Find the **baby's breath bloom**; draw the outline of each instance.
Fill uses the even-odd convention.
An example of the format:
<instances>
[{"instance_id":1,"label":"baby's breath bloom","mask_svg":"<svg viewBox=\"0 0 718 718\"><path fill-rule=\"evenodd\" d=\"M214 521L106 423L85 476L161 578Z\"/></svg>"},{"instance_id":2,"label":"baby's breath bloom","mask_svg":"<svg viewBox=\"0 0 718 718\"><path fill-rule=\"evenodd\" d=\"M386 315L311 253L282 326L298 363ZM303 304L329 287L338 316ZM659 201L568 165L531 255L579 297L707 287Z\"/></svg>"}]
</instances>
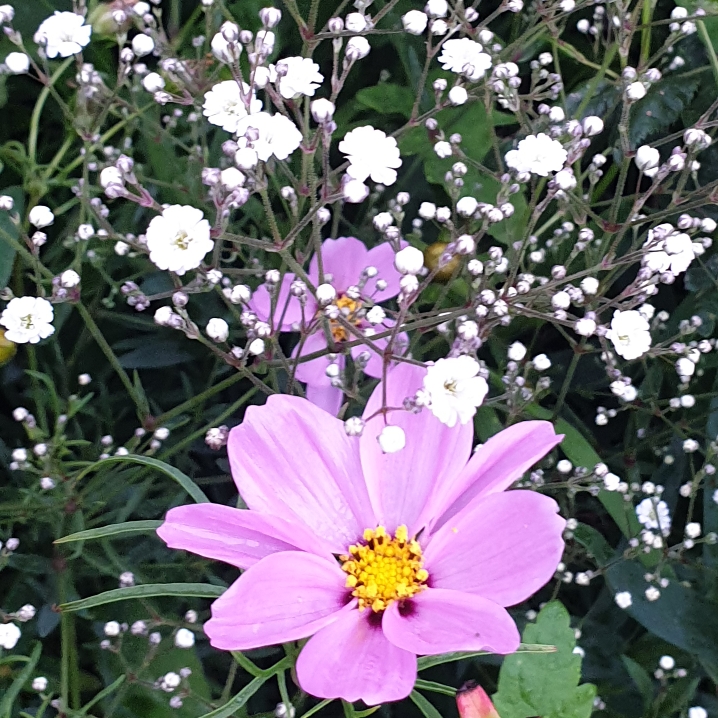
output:
<instances>
[{"instance_id":1,"label":"baby's breath bloom","mask_svg":"<svg viewBox=\"0 0 718 718\"><path fill-rule=\"evenodd\" d=\"M651 347L650 325L640 312L635 310L623 311L616 310L614 314L606 337L612 342L617 353L625 359L630 360L635 359L645 354Z\"/></svg>"},{"instance_id":2,"label":"baby's breath bloom","mask_svg":"<svg viewBox=\"0 0 718 718\"><path fill-rule=\"evenodd\" d=\"M415 35L421 35L426 29L428 22L428 18L426 14L419 10L411 10L402 16L402 23L405 31L410 34Z\"/></svg>"},{"instance_id":3,"label":"baby's breath bloom","mask_svg":"<svg viewBox=\"0 0 718 718\"><path fill-rule=\"evenodd\" d=\"M257 139L250 141L248 145L244 150L251 149L255 152L258 159L262 161L267 161L273 156L280 160L285 160L299 147L302 140L302 134L290 119L279 113L272 115L266 112L259 112L246 117L237 123L236 132L239 136L245 133L252 127L258 134Z\"/></svg>"},{"instance_id":4,"label":"baby's breath bloom","mask_svg":"<svg viewBox=\"0 0 718 718\"><path fill-rule=\"evenodd\" d=\"M172 205L163 210L162 215L155 217L150 223L146 232L147 246L150 252L150 260L161 269L172 271L182 275L187 271L198 267L207 253L213 249L214 243L210 237L210 226L200 210L190 206Z\"/></svg>"},{"instance_id":5,"label":"baby's breath bloom","mask_svg":"<svg viewBox=\"0 0 718 718\"><path fill-rule=\"evenodd\" d=\"M483 52L483 45L468 38L446 40L442 47L442 53L438 59L444 70L448 70L465 76L468 80L478 81L492 65L491 58L488 54Z\"/></svg>"},{"instance_id":6,"label":"baby's breath bloom","mask_svg":"<svg viewBox=\"0 0 718 718\"><path fill-rule=\"evenodd\" d=\"M347 173L352 179L363 182L370 177L374 181L387 185L391 185L396 181L397 175L396 169L401 166L402 162L396 140L391 137L387 137L383 131L375 129L371 126L362 126L348 132L339 144L339 150L345 154L350 164Z\"/></svg>"},{"instance_id":7,"label":"baby's breath bloom","mask_svg":"<svg viewBox=\"0 0 718 718\"><path fill-rule=\"evenodd\" d=\"M5 59L5 65L8 71L12 74L22 74L28 72L30 65L30 59L27 54L20 52L10 52Z\"/></svg>"},{"instance_id":8,"label":"baby's breath bloom","mask_svg":"<svg viewBox=\"0 0 718 718\"><path fill-rule=\"evenodd\" d=\"M45 299L28 296L15 298L10 301L0 317L0 325L5 326L5 338L17 344L26 343L34 344L54 333L54 328L52 324L54 313L52 305Z\"/></svg>"},{"instance_id":9,"label":"baby's breath bloom","mask_svg":"<svg viewBox=\"0 0 718 718\"><path fill-rule=\"evenodd\" d=\"M0 647L9 650L13 649L17 643L21 635L21 630L15 623L2 623L0 626Z\"/></svg>"},{"instance_id":10,"label":"baby's breath bloom","mask_svg":"<svg viewBox=\"0 0 718 718\"><path fill-rule=\"evenodd\" d=\"M535 174L546 177L549 173L560 171L565 164L568 154L559 141L552 139L543 132L536 135L530 135L519 142L517 149L507 152L505 159L507 165L518 172Z\"/></svg>"},{"instance_id":11,"label":"baby's breath bloom","mask_svg":"<svg viewBox=\"0 0 718 718\"><path fill-rule=\"evenodd\" d=\"M53 224L55 218L53 213L50 208L44 205L37 205L31 209L28 215L28 220L31 224L40 229Z\"/></svg>"},{"instance_id":12,"label":"baby's breath bloom","mask_svg":"<svg viewBox=\"0 0 718 718\"><path fill-rule=\"evenodd\" d=\"M85 18L81 15L70 12L62 12L56 11L53 15L43 21L34 35L34 41L39 45L44 45L47 58L68 57L78 53L89 43L92 30L91 25L84 25Z\"/></svg>"},{"instance_id":13,"label":"baby's breath bloom","mask_svg":"<svg viewBox=\"0 0 718 718\"><path fill-rule=\"evenodd\" d=\"M233 80L227 80L214 85L211 90L204 95L203 113L210 123L216 125L229 132L236 133L241 122L249 114L237 82ZM259 113L263 103L252 94L248 109L252 113ZM245 97L249 96L250 90L249 86L243 83L243 92Z\"/></svg>"},{"instance_id":14,"label":"baby's breath bloom","mask_svg":"<svg viewBox=\"0 0 718 718\"><path fill-rule=\"evenodd\" d=\"M488 385L485 379L478 375L480 367L478 363L473 357L462 355L463 356L440 359L433 365L428 367L426 375L423 380L422 397L430 410L440 421L451 428L458 423L465 424L470 421L476 412L476 408L481 405L488 391Z\"/></svg>"},{"instance_id":15,"label":"baby's breath bloom","mask_svg":"<svg viewBox=\"0 0 718 718\"><path fill-rule=\"evenodd\" d=\"M286 70L285 74L277 74L278 78L277 85L281 95L286 99L291 99L301 95L314 96L316 89L320 86L324 79L323 75L319 72L319 65L309 58L296 56L282 59L277 64L277 69L282 68Z\"/></svg>"}]
</instances>

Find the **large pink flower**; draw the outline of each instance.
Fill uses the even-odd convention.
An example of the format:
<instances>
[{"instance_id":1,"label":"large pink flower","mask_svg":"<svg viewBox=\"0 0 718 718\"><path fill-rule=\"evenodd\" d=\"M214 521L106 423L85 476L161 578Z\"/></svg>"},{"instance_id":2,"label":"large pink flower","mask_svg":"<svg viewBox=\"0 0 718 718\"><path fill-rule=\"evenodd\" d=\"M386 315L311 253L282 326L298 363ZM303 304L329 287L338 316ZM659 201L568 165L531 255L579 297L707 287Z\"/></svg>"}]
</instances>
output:
<instances>
[{"instance_id":1,"label":"large pink flower","mask_svg":"<svg viewBox=\"0 0 718 718\"><path fill-rule=\"evenodd\" d=\"M394 250L387 242L370 250L359 240L353 237L323 240L321 251L325 279L336 289L337 297L335 302L349 323L368 336L385 332L395 324L389 319L381 325L373 327L361 317L361 310L367 299L376 304L398 296L400 276L394 266ZM323 323L316 319L320 308L310 294L304 306L289 291L296 276L288 272L284 275L272 312L272 298L263 284L254 293L251 306L259 318L270 323L275 331L290 332L302 327L312 327L312 331L304 343L296 347L292 356L304 356L327 349L327 339ZM335 415L341 405L342 391L331 385L331 379L325 374L329 363L335 363L343 371L345 362L343 354L339 354L336 359L330 360L324 356L298 364L296 378L307 384L307 399ZM355 360L364 352L369 352L369 360L364 369L369 376L380 378L383 373L383 357L367 345L359 344L351 348L351 355ZM359 299L350 299L346 293L350 288L359 286L363 272L369 267L375 267L377 274L364 282ZM357 339L338 323L330 323L330 328L337 346L344 341ZM319 284L319 258L313 256L308 275L314 285ZM387 338L372 340L375 347L383 351L387 345ZM398 343L406 345L406 335L402 334ZM377 280L386 283L381 290L377 288Z\"/></svg>"},{"instance_id":2,"label":"large pink flower","mask_svg":"<svg viewBox=\"0 0 718 718\"><path fill-rule=\"evenodd\" d=\"M168 545L229 563L247 571L212 605L212 618L204 625L212 646L227 650L244 650L311 637L299 655L296 670L302 688L313 696L377 704L407 697L417 677L417 655L480 650L504 654L517 650L519 631L505 608L523 602L551 578L562 555L564 524L552 499L530 490L505 491L560 440L549 422L531 421L516 424L493 437L472 455L472 425L444 426L430 413L389 412L388 420L406 431L406 448L394 454L383 454L376 439L383 425L381 383L365 407L366 426L361 438L347 436L342 422L304 399L272 395L264 407L250 407L242 424L231 431L228 448L233 477L250 511L205 503L171 509L158 533ZM425 370L401 363L388 374L387 405L397 407L420 387Z\"/></svg>"}]
</instances>

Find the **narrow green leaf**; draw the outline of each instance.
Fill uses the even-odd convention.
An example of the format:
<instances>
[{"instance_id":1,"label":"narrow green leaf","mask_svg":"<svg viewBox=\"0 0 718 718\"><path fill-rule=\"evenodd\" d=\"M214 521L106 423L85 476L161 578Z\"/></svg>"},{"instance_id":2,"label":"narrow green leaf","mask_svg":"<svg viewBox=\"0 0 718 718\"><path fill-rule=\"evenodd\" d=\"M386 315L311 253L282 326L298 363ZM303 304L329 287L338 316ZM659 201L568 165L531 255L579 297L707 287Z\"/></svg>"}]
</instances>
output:
<instances>
[{"instance_id":1,"label":"narrow green leaf","mask_svg":"<svg viewBox=\"0 0 718 718\"><path fill-rule=\"evenodd\" d=\"M0 212L0 288L5 287L9 282L13 269L16 252L16 250L11 241L17 241L19 236L19 231L17 226L11 222L8 212ZM11 196L14 201L15 209L22 217L24 209L24 193L21 186L3 188L2 194ZM2 241L5 236L8 241Z\"/></svg>"},{"instance_id":2,"label":"narrow green leaf","mask_svg":"<svg viewBox=\"0 0 718 718\"><path fill-rule=\"evenodd\" d=\"M198 503L208 503L209 500L202 490L188 476L166 463L154 458L138 455L130 454L123 456L112 456L95 463L83 470L78 476L78 481L88 474L92 472L114 463L136 463L152 467L162 472L174 480Z\"/></svg>"},{"instance_id":3,"label":"narrow green leaf","mask_svg":"<svg viewBox=\"0 0 718 718\"><path fill-rule=\"evenodd\" d=\"M227 718L240 710L248 701L261 687L269 679L283 671L287 670L292 664L291 657L285 657L269 669L263 672L263 675L256 677L235 696L222 706L200 717L201 718Z\"/></svg>"},{"instance_id":4,"label":"narrow green leaf","mask_svg":"<svg viewBox=\"0 0 718 718\"><path fill-rule=\"evenodd\" d=\"M488 651L480 651L478 652L455 652L433 656L426 656L418 658L418 670L421 671L439 665L450 662L492 654ZM556 649L555 645L533 644L528 644L522 643L515 653L554 653Z\"/></svg>"},{"instance_id":5,"label":"narrow green leaf","mask_svg":"<svg viewBox=\"0 0 718 718\"><path fill-rule=\"evenodd\" d=\"M426 718L442 718L441 713L422 695L415 690L409 696L412 701Z\"/></svg>"},{"instance_id":6,"label":"narrow green leaf","mask_svg":"<svg viewBox=\"0 0 718 718\"><path fill-rule=\"evenodd\" d=\"M82 531L65 536L55 540L53 544L60 544L73 542L106 538L113 536L153 532L164 523L160 520L141 520L139 521L130 521Z\"/></svg>"},{"instance_id":7,"label":"narrow green leaf","mask_svg":"<svg viewBox=\"0 0 718 718\"><path fill-rule=\"evenodd\" d=\"M77 716L86 715L92 707L111 694L124 683L126 677L125 675L121 675L111 684L99 692L86 704L76 713Z\"/></svg>"},{"instance_id":8,"label":"narrow green leaf","mask_svg":"<svg viewBox=\"0 0 718 718\"><path fill-rule=\"evenodd\" d=\"M40 658L42 650L42 646L40 642L36 642L29 660L18 676L6 690L0 701L0 715L3 718L10 718L13 711L13 705L22 688L31 677Z\"/></svg>"},{"instance_id":9,"label":"narrow green leaf","mask_svg":"<svg viewBox=\"0 0 718 718\"><path fill-rule=\"evenodd\" d=\"M440 683L421 679L417 679L415 683L415 689L423 690L449 696L454 697L457 692L455 688Z\"/></svg>"},{"instance_id":10,"label":"narrow green leaf","mask_svg":"<svg viewBox=\"0 0 718 718\"><path fill-rule=\"evenodd\" d=\"M87 598L61 604L58 609L63 612L70 612L92 608L110 603L126 600L144 598L168 596L181 597L216 598L222 595L226 589L212 584L196 583L168 583L166 584L149 584L115 589Z\"/></svg>"}]
</instances>

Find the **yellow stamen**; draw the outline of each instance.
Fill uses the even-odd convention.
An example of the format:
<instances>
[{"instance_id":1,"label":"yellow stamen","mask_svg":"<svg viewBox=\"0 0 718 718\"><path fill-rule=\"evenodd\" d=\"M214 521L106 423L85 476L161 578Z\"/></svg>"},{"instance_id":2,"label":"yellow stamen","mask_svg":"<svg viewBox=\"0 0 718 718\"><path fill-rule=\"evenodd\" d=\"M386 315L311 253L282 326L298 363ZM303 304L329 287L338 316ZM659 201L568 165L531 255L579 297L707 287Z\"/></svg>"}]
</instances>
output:
<instances>
[{"instance_id":1,"label":"yellow stamen","mask_svg":"<svg viewBox=\"0 0 718 718\"><path fill-rule=\"evenodd\" d=\"M372 529L365 529L363 535L364 543L350 546L347 555L339 556L342 563L341 567L347 574L346 587L352 589L352 596L358 598L360 611L369 607L375 612L382 612L394 601L410 598L425 588L429 574L422 566L422 552L419 543L414 539L409 540L407 527L402 525L397 528L393 536L382 526Z\"/></svg>"},{"instance_id":2,"label":"yellow stamen","mask_svg":"<svg viewBox=\"0 0 718 718\"><path fill-rule=\"evenodd\" d=\"M359 323L358 313L362 306L362 301L352 299L343 293L335 302L335 306L339 309L343 319L349 323L357 326ZM330 320L329 323L333 339L337 343L347 341L350 337L348 330L336 320Z\"/></svg>"}]
</instances>

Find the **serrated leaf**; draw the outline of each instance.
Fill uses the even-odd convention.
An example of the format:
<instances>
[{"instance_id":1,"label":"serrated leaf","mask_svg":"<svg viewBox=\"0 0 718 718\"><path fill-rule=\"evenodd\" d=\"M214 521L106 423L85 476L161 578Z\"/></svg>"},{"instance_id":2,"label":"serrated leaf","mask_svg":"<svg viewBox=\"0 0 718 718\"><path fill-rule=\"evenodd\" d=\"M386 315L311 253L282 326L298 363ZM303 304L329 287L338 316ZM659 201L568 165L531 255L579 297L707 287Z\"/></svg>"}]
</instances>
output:
<instances>
[{"instance_id":1,"label":"serrated leaf","mask_svg":"<svg viewBox=\"0 0 718 718\"><path fill-rule=\"evenodd\" d=\"M668 77L650 87L646 96L632 107L630 116L629 137L631 145L634 149L642 144L653 135L665 129L678 120L683 109L689 104L696 92L700 82L699 78L678 78Z\"/></svg>"},{"instance_id":2,"label":"serrated leaf","mask_svg":"<svg viewBox=\"0 0 718 718\"><path fill-rule=\"evenodd\" d=\"M560 602L554 601L543 607L534 624L527 625L523 637L524 642L554 644L557 649L555 653L540 656L536 655L515 654L505 657L499 676L498 691L492 699L501 718L528 718L539 715L545 718L588 718L592 712L595 687L590 684L578 685L581 677L581 656L573 652L575 647L575 634L571 627L569 614Z\"/></svg>"}]
</instances>

